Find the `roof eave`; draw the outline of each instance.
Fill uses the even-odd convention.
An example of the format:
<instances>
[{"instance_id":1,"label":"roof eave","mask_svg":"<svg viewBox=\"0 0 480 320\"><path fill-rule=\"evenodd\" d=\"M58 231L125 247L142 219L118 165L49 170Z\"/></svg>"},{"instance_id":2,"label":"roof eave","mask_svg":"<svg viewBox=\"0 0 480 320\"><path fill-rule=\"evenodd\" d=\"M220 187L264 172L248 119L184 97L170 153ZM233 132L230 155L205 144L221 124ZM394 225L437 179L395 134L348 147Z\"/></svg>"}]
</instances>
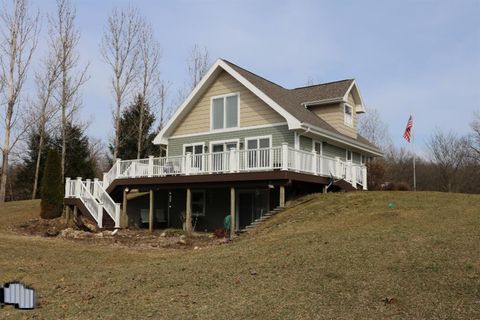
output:
<instances>
[{"instance_id":1,"label":"roof eave","mask_svg":"<svg viewBox=\"0 0 480 320\"><path fill-rule=\"evenodd\" d=\"M308 129L313 132L324 136L328 138L342 143L362 150L367 152L375 156L383 157L383 153L378 149L359 142L352 138L348 138L334 133L332 132L307 123L302 123L302 129Z\"/></svg>"}]
</instances>

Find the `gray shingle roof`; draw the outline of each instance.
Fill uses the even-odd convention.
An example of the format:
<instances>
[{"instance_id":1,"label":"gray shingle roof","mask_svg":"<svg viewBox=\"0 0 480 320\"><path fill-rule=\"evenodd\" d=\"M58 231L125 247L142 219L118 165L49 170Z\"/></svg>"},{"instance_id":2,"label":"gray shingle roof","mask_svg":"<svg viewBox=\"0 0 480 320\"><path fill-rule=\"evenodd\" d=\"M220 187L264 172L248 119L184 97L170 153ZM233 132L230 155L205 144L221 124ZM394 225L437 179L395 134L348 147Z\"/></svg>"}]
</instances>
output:
<instances>
[{"instance_id":1,"label":"gray shingle roof","mask_svg":"<svg viewBox=\"0 0 480 320\"><path fill-rule=\"evenodd\" d=\"M353 139L338 131L325 121L303 106L302 103L312 101L343 98L354 80L349 79L326 83L310 86L291 89L287 89L234 64L223 59L221 59L242 76L282 107L293 116L300 121L326 130L349 139ZM378 148L360 135L357 135L357 141L378 150Z\"/></svg>"}]
</instances>

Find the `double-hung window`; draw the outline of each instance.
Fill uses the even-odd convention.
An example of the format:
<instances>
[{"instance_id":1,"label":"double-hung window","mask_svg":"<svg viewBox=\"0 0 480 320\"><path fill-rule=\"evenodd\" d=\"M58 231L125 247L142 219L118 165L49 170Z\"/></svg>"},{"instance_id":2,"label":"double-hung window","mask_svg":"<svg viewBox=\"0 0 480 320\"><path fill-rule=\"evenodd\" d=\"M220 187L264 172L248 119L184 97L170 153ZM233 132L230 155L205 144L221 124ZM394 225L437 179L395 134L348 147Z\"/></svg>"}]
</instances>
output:
<instances>
[{"instance_id":1,"label":"double-hung window","mask_svg":"<svg viewBox=\"0 0 480 320\"><path fill-rule=\"evenodd\" d=\"M345 125L350 126L348 127L353 127L353 109L350 105L346 104L344 104L344 121Z\"/></svg>"},{"instance_id":2,"label":"double-hung window","mask_svg":"<svg viewBox=\"0 0 480 320\"><path fill-rule=\"evenodd\" d=\"M239 94L229 94L231 95L226 95L212 98L211 107L211 130L218 130L231 128L235 128L239 126Z\"/></svg>"},{"instance_id":3,"label":"double-hung window","mask_svg":"<svg viewBox=\"0 0 480 320\"><path fill-rule=\"evenodd\" d=\"M191 195L192 197L191 203L192 215L197 216L205 216L205 191L192 191Z\"/></svg>"}]
</instances>

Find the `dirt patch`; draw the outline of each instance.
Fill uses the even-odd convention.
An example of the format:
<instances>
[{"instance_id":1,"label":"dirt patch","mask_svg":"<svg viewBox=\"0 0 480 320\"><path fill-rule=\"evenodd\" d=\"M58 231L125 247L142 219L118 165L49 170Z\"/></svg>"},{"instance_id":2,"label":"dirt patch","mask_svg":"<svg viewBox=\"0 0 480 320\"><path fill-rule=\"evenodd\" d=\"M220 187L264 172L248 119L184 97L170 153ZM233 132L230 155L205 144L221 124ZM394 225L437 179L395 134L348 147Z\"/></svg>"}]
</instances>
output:
<instances>
[{"instance_id":1,"label":"dirt patch","mask_svg":"<svg viewBox=\"0 0 480 320\"><path fill-rule=\"evenodd\" d=\"M199 249L214 245L226 244L229 241L224 238L220 238L210 233L195 233L190 237L186 237L183 231L174 229L157 230L152 233L145 229L122 229L114 232L109 230L101 231L95 233L81 230L77 228L69 227L65 220L61 218L55 219L43 219L35 218L21 224L13 226L12 230L23 235L60 238L69 241L75 241L97 245L116 246L142 249L163 248L186 249Z\"/></svg>"}]
</instances>

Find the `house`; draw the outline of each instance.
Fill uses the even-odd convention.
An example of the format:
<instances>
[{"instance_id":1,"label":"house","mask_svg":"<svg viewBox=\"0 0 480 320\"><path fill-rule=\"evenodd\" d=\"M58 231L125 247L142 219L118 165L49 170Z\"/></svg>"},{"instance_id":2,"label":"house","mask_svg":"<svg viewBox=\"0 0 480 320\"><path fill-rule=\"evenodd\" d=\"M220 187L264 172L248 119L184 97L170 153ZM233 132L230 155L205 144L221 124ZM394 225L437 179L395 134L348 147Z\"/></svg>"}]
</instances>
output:
<instances>
[{"instance_id":1,"label":"house","mask_svg":"<svg viewBox=\"0 0 480 320\"><path fill-rule=\"evenodd\" d=\"M285 206L285 202L297 195L336 189L353 190L367 190L367 173L365 164L368 158L382 156L381 151L357 133L358 117L367 112L355 79L350 79L291 89L287 89L223 59L218 59L153 141L166 148L166 156L143 159L117 159L110 171L104 174L103 180L66 179L65 204L74 211L91 216L99 226L125 227L130 226L171 227L201 230L222 229L225 216L230 215L232 232L239 231L274 208ZM335 183L330 185L333 176Z\"/></svg>"}]
</instances>

